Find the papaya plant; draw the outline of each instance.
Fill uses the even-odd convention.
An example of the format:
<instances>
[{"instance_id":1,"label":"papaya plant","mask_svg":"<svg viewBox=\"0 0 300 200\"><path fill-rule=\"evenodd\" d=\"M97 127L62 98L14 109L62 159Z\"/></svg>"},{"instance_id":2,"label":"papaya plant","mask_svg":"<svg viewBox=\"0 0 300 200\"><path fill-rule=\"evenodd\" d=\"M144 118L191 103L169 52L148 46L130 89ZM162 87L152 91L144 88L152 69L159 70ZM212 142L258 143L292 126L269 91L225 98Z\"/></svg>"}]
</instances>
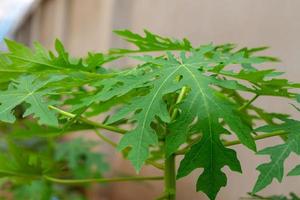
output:
<instances>
[{"instance_id":1,"label":"papaya plant","mask_svg":"<svg viewBox=\"0 0 300 200\"><path fill-rule=\"evenodd\" d=\"M260 174L252 190L252 196L271 184L274 179L282 181L284 174L284 163L291 153L300 154L300 121L292 118L289 113L268 112L261 106L254 103L258 98L283 98L298 110L300 83L293 83L282 77L282 72L266 67L266 63L277 63L278 58L258 54L267 47L239 48L232 44L195 46L187 39L170 39L147 31L142 35L126 30L117 30L116 34L137 48L131 49L112 49L104 53L89 52L85 58L72 58L59 40L55 40L55 52L46 50L40 43L34 43L32 49L12 40L5 40L8 50L0 54L0 119L2 126L3 139L13 141L18 139L45 138L55 143L67 134L81 130L93 131L104 141L123 154L124 159L129 159L138 174L144 165L149 165L162 171L162 176L130 176L106 178L93 176L84 169L76 170L77 176L62 173L61 163L54 159L37 161L37 159L21 160L29 165L33 162L37 165L28 172L26 168L15 168L19 160L9 159L1 159L0 175L11 180L23 178L28 181L41 181L58 184L83 184L92 182L105 183L121 181L164 181L164 188L159 199L176 200L176 180L186 177L193 171L199 168L203 169L196 183L196 190L203 192L211 199L215 199L221 188L226 186L227 178L222 169L226 166L232 171L242 173L242 167L235 151L231 146L242 145L257 154L268 156L271 161L258 165ZM282 139L281 143L261 150L257 150L255 141L277 136ZM88 161L98 163L100 168L104 163L96 161L102 157L91 155ZM296 166L288 175L300 175L300 167ZM119 135L119 142L112 140L106 133ZM58 158L69 157L66 151L62 150ZM76 168L78 163L71 159L69 167ZM85 151L84 147L77 145L74 149ZM123 64L126 59L130 61ZM62 149L68 148L63 145Z\"/></svg>"}]
</instances>

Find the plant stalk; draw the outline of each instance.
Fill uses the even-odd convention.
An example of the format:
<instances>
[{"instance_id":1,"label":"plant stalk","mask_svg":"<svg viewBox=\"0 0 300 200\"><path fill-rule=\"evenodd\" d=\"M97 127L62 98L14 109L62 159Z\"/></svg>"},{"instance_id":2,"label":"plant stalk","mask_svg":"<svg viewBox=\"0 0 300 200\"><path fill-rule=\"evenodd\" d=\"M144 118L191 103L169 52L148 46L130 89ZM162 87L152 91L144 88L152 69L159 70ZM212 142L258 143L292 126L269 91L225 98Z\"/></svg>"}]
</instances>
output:
<instances>
[{"instance_id":1,"label":"plant stalk","mask_svg":"<svg viewBox=\"0 0 300 200\"><path fill-rule=\"evenodd\" d=\"M165 172L164 176L165 186L165 199L170 200L175 200L176 198L176 177L175 156L173 153L172 155L165 159Z\"/></svg>"},{"instance_id":2,"label":"plant stalk","mask_svg":"<svg viewBox=\"0 0 300 200\"><path fill-rule=\"evenodd\" d=\"M175 200L176 198L176 156L177 155L173 154L168 157L165 158L164 180L165 188L165 192L163 198L167 200ZM183 87L180 92L177 98L176 103L176 104L180 103L183 99L187 89L186 87ZM175 109L171 111L171 118L173 121L176 117L178 113L178 109L176 107Z\"/></svg>"},{"instance_id":3,"label":"plant stalk","mask_svg":"<svg viewBox=\"0 0 300 200\"><path fill-rule=\"evenodd\" d=\"M164 178L160 176L141 177L137 176L127 177L107 178L103 178L85 179L64 179L56 178L45 175L44 174L43 178L48 181L61 184L69 184L74 185L86 183L91 183L95 182L100 183L119 182L134 181L147 181L151 180L152 181L161 180Z\"/></svg>"},{"instance_id":4,"label":"plant stalk","mask_svg":"<svg viewBox=\"0 0 300 200\"><path fill-rule=\"evenodd\" d=\"M237 110L241 111L245 109L253 103L253 102L261 95L257 94L255 96L243 105Z\"/></svg>"}]
</instances>

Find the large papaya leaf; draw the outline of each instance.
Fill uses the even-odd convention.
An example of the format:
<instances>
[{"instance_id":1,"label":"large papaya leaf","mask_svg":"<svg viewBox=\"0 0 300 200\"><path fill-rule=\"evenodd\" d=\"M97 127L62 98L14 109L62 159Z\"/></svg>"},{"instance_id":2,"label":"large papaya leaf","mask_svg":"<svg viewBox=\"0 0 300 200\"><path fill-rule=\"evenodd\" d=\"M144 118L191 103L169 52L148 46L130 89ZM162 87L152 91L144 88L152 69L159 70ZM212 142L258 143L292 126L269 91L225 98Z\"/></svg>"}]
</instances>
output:
<instances>
[{"instance_id":1,"label":"large papaya leaf","mask_svg":"<svg viewBox=\"0 0 300 200\"><path fill-rule=\"evenodd\" d=\"M153 85L149 93L143 96L136 98L131 104L127 105L116 114L109 122L115 121L126 116L130 113L135 113L132 119L137 122L135 129L127 133L120 142L119 147L120 151L130 145L131 149L128 157L132 162L138 172L148 156L149 152L149 147L157 144L157 135L150 125L153 120L158 117L165 122L170 122L170 116L163 98L167 94L176 91L185 86L191 90L189 95L195 96L195 103L199 104L202 109L201 114L204 108L204 114L206 117L208 112L211 112L211 119L216 120L220 118L224 119L229 127L237 134L242 143L252 149L255 149L255 144L251 136L251 129L234 113L237 111L237 107L227 99L223 97L220 93L213 89L210 85L216 82L215 78L206 75L198 69L202 66L199 64L199 54L195 54L186 59L184 55L179 63L174 56L170 55L167 60L161 59L154 59L150 57L139 58L147 62L162 66L157 70L152 71L153 75L156 79L153 81Z\"/></svg>"}]
</instances>

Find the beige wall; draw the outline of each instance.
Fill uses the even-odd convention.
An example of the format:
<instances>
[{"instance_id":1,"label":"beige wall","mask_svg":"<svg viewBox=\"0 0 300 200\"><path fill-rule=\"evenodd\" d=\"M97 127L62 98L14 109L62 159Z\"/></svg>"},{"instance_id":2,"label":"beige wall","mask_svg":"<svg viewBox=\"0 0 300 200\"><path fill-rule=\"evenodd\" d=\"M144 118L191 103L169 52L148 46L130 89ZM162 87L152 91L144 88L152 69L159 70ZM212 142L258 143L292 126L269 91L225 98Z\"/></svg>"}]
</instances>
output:
<instances>
[{"instance_id":1,"label":"beige wall","mask_svg":"<svg viewBox=\"0 0 300 200\"><path fill-rule=\"evenodd\" d=\"M49 0L45 1L17 32L17 37L24 41L38 40L50 47L55 37L62 38L68 49L75 55L81 55L89 51L105 50L112 46L123 47L127 45L111 34L111 30L125 28L140 32L145 28L157 33L180 38L185 37L190 38L194 44L199 44L212 42L217 43L231 42L246 46L257 46L266 45L272 47L267 53L280 57L283 61L279 65L279 69L286 71L290 79L299 82L300 73L298 63L300 56L300 11L300 0L172 0ZM239 151L238 155L242 163L244 175L229 173L228 188L223 188L218 197L219 200L235 200L249 192L258 174L254 167L265 158L257 157L251 152L242 147L236 147ZM127 184L121 183L108 186L109 190L106 194L109 199L133 200L137 199L150 200L161 191L158 184ZM202 195L195 193L194 179L199 171L193 174L194 178L180 180L178 187L178 200L208 199ZM300 177L284 179L283 184L278 184L274 181L272 186L262 192L262 194L274 194L289 193L290 191L299 192ZM273 101L268 99L256 102L266 105L266 109L286 112L295 114L291 107L282 105L280 100ZM131 169L127 162L122 161L118 158L114 158L114 162L118 169ZM269 140L265 142L259 142L259 148L264 144L271 144L279 140ZM300 162L300 158L292 157L289 163ZM144 173L153 173L147 167Z\"/></svg>"}]
</instances>

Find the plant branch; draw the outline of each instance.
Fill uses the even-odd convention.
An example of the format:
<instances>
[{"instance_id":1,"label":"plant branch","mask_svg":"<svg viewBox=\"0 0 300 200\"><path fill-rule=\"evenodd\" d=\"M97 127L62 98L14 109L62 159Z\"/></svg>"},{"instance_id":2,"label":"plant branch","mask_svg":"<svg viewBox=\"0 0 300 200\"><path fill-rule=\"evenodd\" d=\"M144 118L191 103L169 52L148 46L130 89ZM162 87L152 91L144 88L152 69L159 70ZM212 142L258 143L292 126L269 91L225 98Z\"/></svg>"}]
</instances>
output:
<instances>
[{"instance_id":1,"label":"plant branch","mask_svg":"<svg viewBox=\"0 0 300 200\"><path fill-rule=\"evenodd\" d=\"M283 131L274 131L274 132L258 135L253 137L254 140L260 140L272 137L285 135L288 134L287 132ZM236 145L241 144L241 141L239 140L235 140L231 141L228 141L223 143L225 147L226 146L232 146ZM191 146L191 145L188 146L176 152L176 155L183 155L188 151ZM194 139L196 140L200 139L198 138ZM193 144L195 143L193 142L192 142Z\"/></svg>"},{"instance_id":2,"label":"plant branch","mask_svg":"<svg viewBox=\"0 0 300 200\"><path fill-rule=\"evenodd\" d=\"M106 183L117 182L136 181L156 181L163 180L163 177L161 176L144 176L146 177L140 176L125 177L109 178L102 178L84 179L65 179L55 178L50 176L44 175L43 178L48 181L61 184L74 184L93 183Z\"/></svg>"},{"instance_id":3,"label":"plant branch","mask_svg":"<svg viewBox=\"0 0 300 200\"><path fill-rule=\"evenodd\" d=\"M96 122L93 121L79 115L78 120L92 126L96 128L99 128L111 131L122 134L124 134L128 131L117 127L111 126ZM62 110L54 106L51 106L50 104L49 108L56 111L62 115L66 116L67 117L72 118L76 117L76 115L72 113Z\"/></svg>"}]
</instances>

